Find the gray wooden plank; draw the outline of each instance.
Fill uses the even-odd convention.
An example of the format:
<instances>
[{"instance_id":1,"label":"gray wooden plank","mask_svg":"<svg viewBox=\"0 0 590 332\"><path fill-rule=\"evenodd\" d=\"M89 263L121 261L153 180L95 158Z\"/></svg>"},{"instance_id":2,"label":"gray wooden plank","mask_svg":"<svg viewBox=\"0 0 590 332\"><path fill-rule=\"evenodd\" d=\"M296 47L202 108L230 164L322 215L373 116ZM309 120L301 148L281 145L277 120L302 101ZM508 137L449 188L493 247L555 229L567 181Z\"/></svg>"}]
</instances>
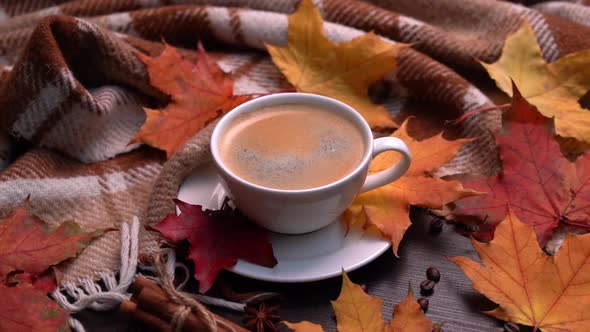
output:
<instances>
[{"instance_id":1,"label":"gray wooden plank","mask_svg":"<svg viewBox=\"0 0 590 332\"><path fill-rule=\"evenodd\" d=\"M419 288L420 282L425 279L425 269L430 266L437 266L443 275L433 295L429 297L430 307L427 316L436 323L444 323L444 331L478 332L483 331L502 331L502 322L484 314L480 311L493 309L495 305L471 288L471 282L467 279L456 265L446 258L453 256L467 256L477 260L477 256L468 239L456 233L451 226L446 226L440 235L430 235L427 230L427 224L421 216L410 228L400 247L400 257L396 258L390 250L373 262L362 268L349 274L352 281L367 285L369 294L384 299L383 316L389 320L393 311L393 306L401 301L406 295L410 282L416 297L420 297ZM326 331L336 331L336 324L330 302L338 297L341 282L340 278L311 283L286 285L254 281L225 272L223 275L242 290L270 290L283 292L286 300L281 309L281 315L284 320L293 321L308 320L322 325ZM115 317L115 313L101 314L87 312L82 315L82 321L86 323L87 331L126 331L132 329L129 323ZM221 312L226 316L238 322L239 315L229 312ZM282 331L288 330L283 326Z\"/></svg>"}]
</instances>

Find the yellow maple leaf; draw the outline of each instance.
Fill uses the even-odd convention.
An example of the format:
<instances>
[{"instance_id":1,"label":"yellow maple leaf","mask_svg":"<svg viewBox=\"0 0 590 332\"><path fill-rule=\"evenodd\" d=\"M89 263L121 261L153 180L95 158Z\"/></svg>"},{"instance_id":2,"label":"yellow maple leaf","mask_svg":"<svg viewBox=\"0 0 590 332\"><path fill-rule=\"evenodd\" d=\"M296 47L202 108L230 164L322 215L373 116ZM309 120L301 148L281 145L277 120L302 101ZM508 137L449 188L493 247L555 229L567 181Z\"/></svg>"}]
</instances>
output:
<instances>
[{"instance_id":1,"label":"yellow maple leaf","mask_svg":"<svg viewBox=\"0 0 590 332\"><path fill-rule=\"evenodd\" d=\"M391 321L389 327L389 331L394 332L415 332L424 331L431 332L435 324L426 317L423 312L421 307L416 300L410 287L407 295L402 302L394 307L393 319Z\"/></svg>"},{"instance_id":2,"label":"yellow maple leaf","mask_svg":"<svg viewBox=\"0 0 590 332\"><path fill-rule=\"evenodd\" d=\"M385 327L385 323L383 319L381 311L383 299L374 298L364 292L360 286L351 282L346 273L342 273L343 280L341 291L339 296L332 304L337 320L337 328L339 332L377 331L384 331Z\"/></svg>"},{"instance_id":3,"label":"yellow maple leaf","mask_svg":"<svg viewBox=\"0 0 590 332\"><path fill-rule=\"evenodd\" d=\"M344 220L350 225L359 225L367 228L374 226L386 237L391 241L394 252L397 256L397 249L407 229L410 225L409 213L410 205L422 206L427 208L438 209L447 204L464 197L478 195L478 192L464 188L459 181L446 181L432 176L431 173L453 158L463 145L471 141L470 139L461 139L453 141L445 140L440 134L418 142L407 134L407 120L402 125L392 136L402 139L407 145L413 156L412 164L404 176L392 183L359 195L344 213ZM372 161L369 173L380 171L395 163L400 157L394 152L388 152L378 156Z\"/></svg>"},{"instance_id":4,"label":"yellow maple leaf","mask_svg":"<svg viewBox=\"0 0 590 332\"><path fill-rule=\"evenodd\" d=\"M548 256L539 247L533 228L521 222L511 210L506 218L498 226L493 240L487 244L478 242L472 239L472 244L478 253L483 265L465 257L456 257L452 259L472 281L475 289L500 305L498 308L486 313L503 320L530 326L549 332L566 331L590 331L590 256L590 234L579 236L568 234L561 248L554 257Z\"/></svg>"},{"instance_id":5,"label":"yellow maple leaf","mask_svg":"<svg viewBox=\"0 0 590 332\"><path fill-rule=\"evenodd\" d=\"M350 281L344 270L342 274L343 281L340 295L332 304L337 320L337 331L343 332L431 332L434 325L424 314L420 306L414 297L410 287L407 297L400 304L395 306L394 311L394 316L389 325L384 321L381 313L382 299L374 298L364 292L360 286ZM283 322L290 328L297 332L322 332L323 330L320 325L304 321L297 323Z\"/></svg>"},{"instance_id":6,"label":"yellow maple leaf","mask_svg":"<svg viewBox=\"0 0 590 332\"><path fill-rule=\"evenodd\" d=\"M323 21L320 13L310 0L304 0L295 13L289 16L288 43L285 48L269 45L265 45L276 65L286 77L290 83L294 85L298 91L318 94L328 96L339 100L351 106L359 112L372 127L387 128L395 127L395 123L389 116L383 106L373 104L368 97L368 86L396 68L396 54L407 45L387 42L372 33L368 33L343 43L337 44L327 39L323 29Z\"/></svg>"},{"instance_id":7,"label":"yellow maple leaf","mask_svg":"<svg viewBox=\"0 0 590 332\"><path fill-rule=\"evenodd\" d=\"M590 90L590 49L566 55L551 63L545 63L535 37L534 32L526 21L517 32L507 38L500 59L492 64L482 64L501 90L512 96L512 79L526 100L538 108L539 112L548 118L554 118L556 131L559 136L573 138L590 145L590 111L582 108L577 101Z\"/></svg>"}]
</instances>

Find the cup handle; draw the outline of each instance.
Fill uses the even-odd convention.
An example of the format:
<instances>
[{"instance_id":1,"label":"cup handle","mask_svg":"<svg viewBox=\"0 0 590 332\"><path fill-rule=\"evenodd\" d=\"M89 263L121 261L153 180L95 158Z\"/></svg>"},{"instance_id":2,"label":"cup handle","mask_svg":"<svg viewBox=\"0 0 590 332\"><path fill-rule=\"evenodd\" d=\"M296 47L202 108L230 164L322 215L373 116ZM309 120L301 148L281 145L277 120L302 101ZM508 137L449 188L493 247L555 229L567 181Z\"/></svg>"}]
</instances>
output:
<instances>
[{"instance_id":1,"label":"cup handle","mask_svg":"<svg viewBox=\"0 0 590 332\"><path fill-rule=\"evenodd\" d=\"M378 138L373 141L373 149L372 158L373 158L382 153L388 151L397 151L402 155L402 159L395 164L388 168L375 174L372 174L367 177L361 189L361 193L377 188L392 182L400 177L409 169L412 158L411 154L406 144L400 139L393 137L381 137L383 138Z\"/></svg>"}]
</instances>

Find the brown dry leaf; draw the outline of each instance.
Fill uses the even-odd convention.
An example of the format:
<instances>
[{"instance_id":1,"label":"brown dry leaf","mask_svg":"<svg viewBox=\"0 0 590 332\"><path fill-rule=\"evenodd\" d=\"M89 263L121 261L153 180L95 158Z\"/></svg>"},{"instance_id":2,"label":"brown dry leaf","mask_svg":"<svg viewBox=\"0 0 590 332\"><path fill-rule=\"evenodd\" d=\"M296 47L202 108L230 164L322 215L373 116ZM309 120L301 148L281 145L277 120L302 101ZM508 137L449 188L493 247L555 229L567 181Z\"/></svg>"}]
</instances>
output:
<instances>
[{"instance_id":1,"label":"brown dry leaf","mask_svg":"<svg viewBox=\"0 0 590 332\"><path fill-rule=\"evenodd\" d=\"M411 166L404 176L390 184L359 195L344 214L345 221L350 225L357 225L367 228L374 226L386 237L391 241L394 252L397 256L398 246L411 223L409 217L410 204L433 209L439 209L446 204L465 197L479 195L476 191L465 189L459 181L446 181L430 175L436 170L454 157L462 146L472 140L464 139L448 141L442 137L442 133L433 137L418 141L409 136L407 132L407 120L402 125L392 136L402 139L408 146L413 158ZM385 169L399 160L399 155L394 152L387 152L378 156L372 161L369 173L373 173Z\"/></svg>"},{"instance_id":2,"label":"brown dry leaf","mask_svg":"<svg viewBox=\"0 0 590 332\"><path fill-rule=\"evenodd\" d=\"M512 80L516 85L526 100L538 108L539 112L546 117L554 118L556 132L559 136L572 138L590 145L590 111L581 107L578 100L590 90L590 50L586 50L564 56L552 63L546 63L543 58L534 33L529 24L525 22L517 32L507 38L500 59L492 64L482 63L499 88L512 97Z\"/></svg>"},{"instance_id":3,"label":"brown dry leaf","mask_svg":"<svg viewBox=\"0 0 590 332\"><path fill-rule=\"evenodd\" d=\"M319 11L310 0L303 0L297 11L289 17L288 44L285 48L270 45L266 45L273 61L290 82L296 87L297 91L319 94L337 99L351 106L358 111L373 128L391 128L396 126L382 105L376 105L371 102L368 96L369 85L383 78L383 76L396 68L396 57L399 51L407 45L387 42L372 33L365 34L347 42L337 44L327 39L323 29L323 21Z\"/></svg>"},{"instance_id":4,"label":"brown dry leaf","mask_svg":"<svg viewBox=\"0 0 590 332\"><path fill-rule=\"evenodd\" d=\"M165 151L169 157L188 140L212 120L251 98L245 95L237 96L233 95L233 81L228 74L222 71L216 63L209 58L200 44L196 61L193 65L185 60L177 49L166 44L162 53L156 59L138 53L139 58L146 64L150 79L150 84L170 96L170 101L164 109L160 110L144 108L147 117L146 122L130 143L141 142Z\"/></svg>"},{"instance_id":5,"label":"brown dry leaf","mask_svg":"<svg viewBox=\"0 0 590 332\"><path fill-rule=\"evenodd\" d=\"M590 331L590 325L590 257L590 233L579 236L568 234L561 248L555 256L547 256L538 245L535 233L532 227L520 221L511 209L506 219L499 224L496 230L494 239L488 243L481 243L472 239L472 243L479 255L482 265L466 257L451 258L473 282L473 287L493 301L499 304L498 308L486 313L500 319L534 327L546 332L579 331Z\"/></svg>"}]
</instances>

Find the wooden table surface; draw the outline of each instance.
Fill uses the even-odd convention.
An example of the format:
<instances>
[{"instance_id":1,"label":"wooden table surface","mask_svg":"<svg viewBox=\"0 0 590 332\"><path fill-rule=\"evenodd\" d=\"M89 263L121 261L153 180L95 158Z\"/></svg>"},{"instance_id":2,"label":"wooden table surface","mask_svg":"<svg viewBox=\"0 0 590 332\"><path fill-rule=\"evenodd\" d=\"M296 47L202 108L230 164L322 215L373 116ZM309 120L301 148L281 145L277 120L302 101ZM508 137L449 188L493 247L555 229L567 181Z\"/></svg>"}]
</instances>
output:
<instances>
[{"instance_id":1,"label":"wooden table surface","mask_svg":"<svg viewBox=\"0 0 590 332\"><path fill-rule=\"evenodd\" d=\"M406 296L410 281L415 295L419 298L419 283L425 279L425 270L430 266L438 266L442 276L435 289L434 294L429 297L430 305L427 315L434 323L444 323L443 331L503 331L502 327L503 323L480 312L493 309L496 305L473 290L470 282L455 264L446 258L452 256L467 256L477 260L477 256L468 239L456 233L451 225L446 225L442 233L437 235L428 234L426 221L419 217L409 229L400 247L399 258L396 258L390 250L368 265L349 274L352 281L359 284L367 284L369 295L384 298L383 315L388 321L391 317L394 305L398 303ZM308 320L323 325L325 331L336 331L336 324L330 301L336 299L340 291L341 281L340 277L318 282L299 284L276 284L251 280L224 272L231 281L246 289L277 291L281 292L286 296L280 313L283 320L292 321ZM78 316L84 324L87 331L140 331L136 327L113 313L84 312ZM239 314L224 311L219 313L238 322ZM282 326L280 331L288 331L286 327Z\"/></svg>"}]
</instances>

